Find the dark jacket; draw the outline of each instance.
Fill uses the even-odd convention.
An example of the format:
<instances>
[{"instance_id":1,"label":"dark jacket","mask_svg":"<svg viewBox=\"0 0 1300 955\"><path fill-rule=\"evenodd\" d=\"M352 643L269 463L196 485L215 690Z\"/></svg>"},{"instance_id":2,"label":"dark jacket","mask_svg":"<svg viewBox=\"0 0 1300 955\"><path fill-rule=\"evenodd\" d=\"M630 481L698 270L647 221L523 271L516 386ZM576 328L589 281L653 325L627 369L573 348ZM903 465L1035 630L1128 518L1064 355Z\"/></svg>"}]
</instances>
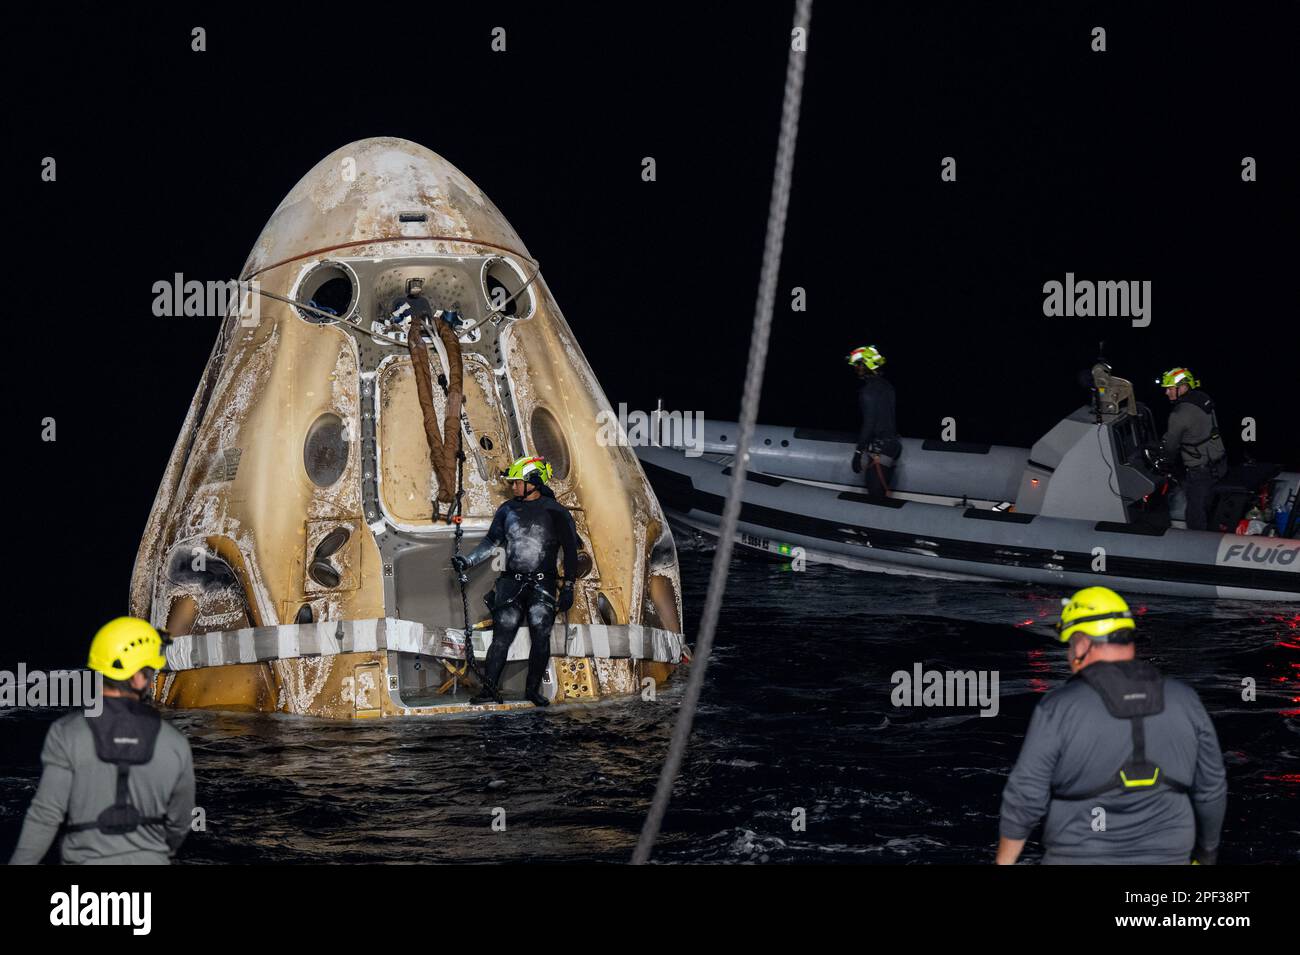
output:
<instances>
[{"instance_id":1,"label":"dark jacket","mask_svg":"<svg viewBox=\"0 0 1300 955\"><path fill-rule=\"evenodd\" d=\"M544 573L550 578L555 578L557 557L562 549L564 574L571 579L577 572L577 538L575 522L569 510L556 500L550 487L540 486L541 496L532 502L511 498L498 508L486 536L467 557L468 565L472 567L484 561L496 547L504 547L506 555L506 572L527 574Z\"/></svg>"},{"instance_id":2,"label":"dark jacket","mask_svg":"<svg viewBox=\"0 0 1300 955\"><path fill-rule=\"evenodd\" d=\"M862 380L858 393L858 403L861 416L861 422L856 447L857 451L866 451L873 441L896 442L898 437L895 420L895 392L891 383L881 375L868 373ZM884 453L896 456L896 449L887 449Z\"/></svg>"},{"instance_id":3,"label":"dark jacket","mask_svg":"<svg viewBox=\"0 0 1300 955\"><path fill-rule=\"evenodd\" d=\"M1162 785L1143 791L1113 791L1082 800L1060 797L1091 791L1106 784L1133 754L1132 721L1111 716L1100 694L1078 676L1044 696L1033 713L1026 739L1003 792L1000 832L1006 838L1023 840L1046 815L1043 836L1046 863L1187 864L1195 847L1199 854L1217 852L1227 793L1224 763L1213 724L1195 692L1181 681L1157 675L1163 682L1164 710L1143 718L1147 758L1158 766L1163 775L1191 787L1187 794ZM1140 661L1095 663L1092 667L1150 667ZM1104 810L1105 831L1094 828L1098 807Z\"/></svg>"}]
</instances>

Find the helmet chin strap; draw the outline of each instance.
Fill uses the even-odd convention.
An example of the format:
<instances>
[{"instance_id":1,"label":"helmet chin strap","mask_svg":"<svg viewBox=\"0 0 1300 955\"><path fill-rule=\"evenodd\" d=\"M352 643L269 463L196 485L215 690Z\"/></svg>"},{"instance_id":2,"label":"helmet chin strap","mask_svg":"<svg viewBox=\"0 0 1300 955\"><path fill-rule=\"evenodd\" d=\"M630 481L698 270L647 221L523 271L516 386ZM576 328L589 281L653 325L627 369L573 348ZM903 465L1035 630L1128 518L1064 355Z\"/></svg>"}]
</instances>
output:
<instances>
[{"instance_id":1,"label":"helmet chin strap","mask_svg":"<svg viewBox=\"0 0 1300 955\"><path fill-rule=\"evenodd\" d=\"M147 674L148 678L144 687L136 692L137 698L141 703L152 704L154 697L154 684L156 676L156 671L149 671Z\"/></svg>"}]
</instances>

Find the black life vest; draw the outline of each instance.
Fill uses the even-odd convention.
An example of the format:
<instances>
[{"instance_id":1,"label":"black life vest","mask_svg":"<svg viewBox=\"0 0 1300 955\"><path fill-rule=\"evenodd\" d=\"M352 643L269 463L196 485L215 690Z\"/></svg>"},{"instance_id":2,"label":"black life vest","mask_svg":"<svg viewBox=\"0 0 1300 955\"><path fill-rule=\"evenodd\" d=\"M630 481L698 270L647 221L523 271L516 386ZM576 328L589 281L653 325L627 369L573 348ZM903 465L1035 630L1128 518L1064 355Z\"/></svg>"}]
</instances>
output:
<instances>
[{"instance_id":1,"label":"black life vest","mask_svg":"<svg viewBox=\"0 0 1300 955\"><path fill-rule=\"evenodd\" d=\"M1054 791L1051 798L1070 801L1091 799L1112 792L1124 793L1147 791L1163 786L1180 793L1187 793L1191 789L1188 785L1170 777L1147 758L1145 749L1144 718L1164 711L1163 677L1155 667L1146 661L1133 661L1095 664L1080 671L1073 679L1081 679L1100 695L1110 715L1116 718L1129 720L1132 734L1132 751L1129 757L1106 783L1086 792L1063 793Z\"/></svg>"},{"instance_id":2,"label":"black life vest","mask_svg":"<svg viewBox=\"0 0 1300 955\"><path fill-rule=\"evenodd\" d=\"M63 831L70 833L97 829L107 835L121 835L133 832L141 826L166 824L166 816L144 817L130 801L129 781L130 766L146 764L152 760L161 726L161 717L156 709L139 701L118 697L108 697L103 700L103 712L97 717L84 716L93 736L97 756L101 761L116 765L117 773L115 801L93 821L70 824Z\"/></svg>"},{"instance_id":3,"label":"black life vest","mask_svg":"<svg viewBox=\"0 0 1300 955\"><path fill-rule=\"evenodd\" d=\"M1199 390L1191 390L1177 399L1177 403L1186 402L1196 407L1208 416L1211 421L1211 429L1208 437L1198 442L1184 442L1179 446L1193 457L1201 457L1201 448L1205 445L1220 438L1214 401L1205 393ZM1221 458L1209 458L1211 463L1217 462Z\"/></svg>"}]
</instances>

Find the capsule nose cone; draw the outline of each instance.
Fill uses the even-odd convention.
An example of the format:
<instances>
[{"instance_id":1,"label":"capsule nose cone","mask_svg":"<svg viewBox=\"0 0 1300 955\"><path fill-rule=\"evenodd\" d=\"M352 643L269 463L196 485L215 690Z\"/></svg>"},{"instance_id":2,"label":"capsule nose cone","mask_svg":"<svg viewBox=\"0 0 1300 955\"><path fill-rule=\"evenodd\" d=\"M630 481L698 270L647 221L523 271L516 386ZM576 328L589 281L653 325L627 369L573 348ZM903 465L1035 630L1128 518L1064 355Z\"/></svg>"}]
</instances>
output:
<instances>
[{"instance_id":1,"label":"capsule nose cone","mask_svg":"<svg viewBox=\"0 0 1300 955\"><path fill-rule=\"evenodd\" d=\"M240 274L245 278L286 261L337 248L360 245L370 241L406 238L472 241L500 247L531 258L516 232L497 208L469 178L439 154L410 141L389 137L377 137L350 143L325 157L297 183L268 220Z\"/></svg>"}]
</instances>

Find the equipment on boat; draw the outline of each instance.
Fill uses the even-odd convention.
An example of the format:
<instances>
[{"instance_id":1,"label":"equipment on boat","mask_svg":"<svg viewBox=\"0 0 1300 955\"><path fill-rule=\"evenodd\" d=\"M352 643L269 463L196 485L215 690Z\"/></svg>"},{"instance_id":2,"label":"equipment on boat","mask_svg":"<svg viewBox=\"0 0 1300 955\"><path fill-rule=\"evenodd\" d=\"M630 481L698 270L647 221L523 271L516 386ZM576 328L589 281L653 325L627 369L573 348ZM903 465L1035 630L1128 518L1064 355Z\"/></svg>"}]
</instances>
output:
<instances>
[{"instance_id":1,"label":"equipment on boat","mask_svg":"<svg viewBox=\"0 0 1300 955\"><path fill-rule=\"evenodd\" d=\"M892 497L869 497L851 467L854 436L805 428L758 426L751 448L737 538L741 547L780 556L800 547L808 561L834 563L858 569L959 579L1022 581L1079 588L1101 583L1122 591L1265 600L1292 600L1300 591L1300 541L1294 537L1295 522L1264 524L1264 535L1237 535L1238 525L1261 494L1276 502L1293 502L1300 485L1300 474L1255 462L1232 467L1214 487L1215 532L1185 529L1182 495L1167 473L1152 414L1135 400L1132 385L1099 360L1090 371L1090 402L1064 417L1029 449L975 443L907 438L891 482ZM675 529L716 536L735 452L736 424L705 420L702 455L689 457L679 447L638 448L645 470Z\"/></svg>"}]
</instances>

